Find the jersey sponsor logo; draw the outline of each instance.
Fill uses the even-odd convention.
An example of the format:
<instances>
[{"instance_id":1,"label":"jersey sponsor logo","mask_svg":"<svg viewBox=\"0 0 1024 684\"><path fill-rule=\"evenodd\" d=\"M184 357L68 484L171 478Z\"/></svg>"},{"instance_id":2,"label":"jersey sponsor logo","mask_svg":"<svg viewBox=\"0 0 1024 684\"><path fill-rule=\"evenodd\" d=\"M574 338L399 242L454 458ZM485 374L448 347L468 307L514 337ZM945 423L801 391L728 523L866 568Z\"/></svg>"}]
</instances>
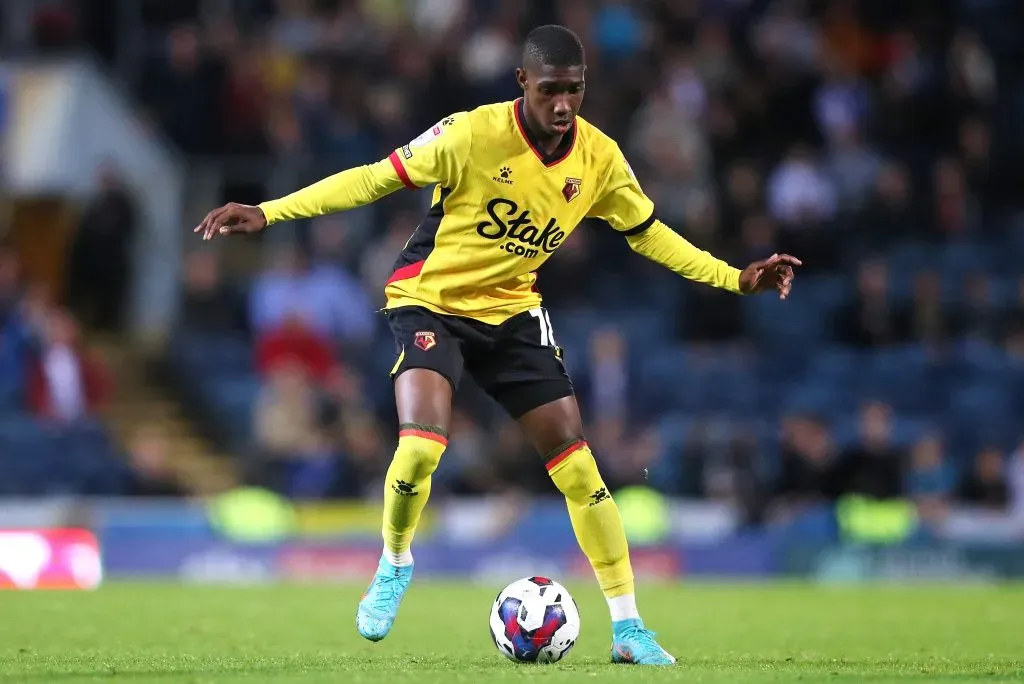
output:
<instances>
[{"instance_id":1,"label":"jersey sponsor logo","mask_svg":"<svg viewBox=\"0 0 1024 684\"><path fill-rule=\"evenodd\" d=\"M408 147L413 148L425 146L443 134L443 130L442 125L439 123L415 138L409 143Z\"/></svg>"},{"instance_id":2,"label":"jersey sponsor logo","mask_svg":"<svg viewBox=\"0 0 1024 684\"><path fill-rule=\"evenodd\" d=\"M428 331L417 331L414 336L414 344L423 351L428 351L436 346L436 337L434 332Z\"/></svg>"},{"instance_id":3,"label":"jersey sponsor logo","mask_svg":"<svg viewBox=\"0 0 1024 684\"><path fill-rule=\"evenodd\" d=\"M506 166L502 166L499 170L498 174L492 177L492 181L502 184L511 185L515 182L510 177L512 172L510 168Z\"/></svg>"},{"instance_id":4,"label":"jersey sponsor logo","mask_svg":"<svg viewBox=\"0 0 1024 684\"><path fill-rule=\"evenodd\" d=\"M494 198L487 203L486 211L491 220L480 222L477 227L477 233L484 238L501 242L499 248L511 254L527 258L537 257L541 251L547 254L553 253L565 239L566 234L557 224L556 219L549 219L542 229L532 221L530 209L520 210L519 205L512 200L504 198Z\"/></svg>"},{"instance_id":5,"label":"jersey sponsor logo","mask_svg":"<svg viewBox=\"0 0 1024 684\"><path fill-rule=\"evenodd\" d=\"M566 202L570 202L579 197L582 180L577 178L566 177L565 184L562 190L563 197L565 198Z\"/></svg>"}]
</instances>

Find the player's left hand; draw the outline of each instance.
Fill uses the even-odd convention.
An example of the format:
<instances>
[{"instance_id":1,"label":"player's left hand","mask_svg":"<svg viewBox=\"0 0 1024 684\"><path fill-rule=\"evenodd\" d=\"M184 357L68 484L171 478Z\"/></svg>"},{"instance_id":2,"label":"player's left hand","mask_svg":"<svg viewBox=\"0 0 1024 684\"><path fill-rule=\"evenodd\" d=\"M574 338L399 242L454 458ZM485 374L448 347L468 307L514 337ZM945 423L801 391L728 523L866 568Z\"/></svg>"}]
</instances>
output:
<instances>
[{"instance_id":1,"label":"player's left hand","mask_svg":"<svg viewBox=\"0 0 1024 684\"><path fill-rule=\"evenodd\" d=\"M781 300L786 299L790 292L794 275L793 267L803 265L800 260L792 256L784 254L773 254L770 258L750 264L740 273L740 289L744 294L759 293L771 290L777 291Z\"/></svg>"}]
</instances>

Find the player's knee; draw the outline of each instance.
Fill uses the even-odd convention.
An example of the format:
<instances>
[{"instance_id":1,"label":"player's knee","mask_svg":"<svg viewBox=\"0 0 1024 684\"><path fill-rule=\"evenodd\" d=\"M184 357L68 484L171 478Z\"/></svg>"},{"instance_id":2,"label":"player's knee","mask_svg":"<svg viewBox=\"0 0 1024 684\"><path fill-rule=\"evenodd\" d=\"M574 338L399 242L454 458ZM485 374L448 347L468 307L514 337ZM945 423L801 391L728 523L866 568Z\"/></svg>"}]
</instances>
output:
<instances>
[{"instance_id":1,"label":"player's knee","mask_svg":"<svg viewBox=\"0 0 1024 684\"><path fill-rule=\"evenodd\" d=\"M399 437L399 441L394 460L399 463L413 481L420 481L431 475L438 466L442 455L446 447L446 442L439 439L419 436L403 436Z\"/></svg>"},{"instance_id":2,"label":"player's knee","mask_svg":"<svg viewBox=\"0 0 1024 684\"><path fill-rule=\"evenodd\" d=\"M551 471L552 479L565 497L571 501L578 502L589 501L593 503L599 503L609 496L593 455L589 448L585 446L568 455L564 461Z\"/></svg>"}]
</instances>

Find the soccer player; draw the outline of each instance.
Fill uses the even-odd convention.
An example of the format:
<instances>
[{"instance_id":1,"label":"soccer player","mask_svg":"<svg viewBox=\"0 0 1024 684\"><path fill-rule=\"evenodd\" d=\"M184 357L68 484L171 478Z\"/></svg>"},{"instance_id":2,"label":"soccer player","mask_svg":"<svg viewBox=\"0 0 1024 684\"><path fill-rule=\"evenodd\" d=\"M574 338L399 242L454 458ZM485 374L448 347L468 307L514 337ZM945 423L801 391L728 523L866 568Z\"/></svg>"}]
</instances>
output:
<instances>
[{"instance_id":1,"label":"soccer player","mask_svg":"<svg viewBox=\"0 0 1024 684\"><path fill-rule=\"evenodd\" d=\"M555 486L563 493L578 543L591 563L612 615L612 661L648 665L670 665L676 662L645 627L636 608L633 577L622 522L585 439L578 405L546 310L534 285L537 270L585 217L602 219L623 237L631 249L689 279L741 294L775 291L784 299L789 293L797 258L780 254L738 270L696 248L656 218L652 201L644 194L616 143L577 114L586 89L584 51L578 36L561 26L542 26L529 33L516 77L524 95L518 99L451 114L379 162L343 171L285 197L253 206L232 203L210 212L195 230L208 239L224 234L257 232L276 222L317 216L365 205L400 189L433 186L431 207L406 244L385 287L386 314L398 348L392 373L400 428L398 446L386 476L383 523L384 550L377 571L357 610L357 629L367 640L378 641L389 633L413 573L411 542L430 492L431 477L446 447L453 394L465 371L517 421L544 461Z\"/></svg>"}]
</instances>

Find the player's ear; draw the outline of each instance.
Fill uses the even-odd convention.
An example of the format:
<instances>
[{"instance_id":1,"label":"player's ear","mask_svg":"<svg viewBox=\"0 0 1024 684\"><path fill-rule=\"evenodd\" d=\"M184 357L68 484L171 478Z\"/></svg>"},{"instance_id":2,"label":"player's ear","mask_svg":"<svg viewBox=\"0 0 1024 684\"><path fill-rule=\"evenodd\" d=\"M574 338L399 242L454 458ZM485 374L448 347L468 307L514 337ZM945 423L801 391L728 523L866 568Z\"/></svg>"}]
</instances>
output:
<instances>
[{"instance_id":1,"label":"player's ear","mask_svg":"<svg viewBox=\"0 0 1024 684\"><path fill-rule=\"evenodd\" d=\"M516 78L517 82L521 89L525 92L527 89L527 76L525 70L517 66L516 71Z\"/></svg>"}]
</instances>

